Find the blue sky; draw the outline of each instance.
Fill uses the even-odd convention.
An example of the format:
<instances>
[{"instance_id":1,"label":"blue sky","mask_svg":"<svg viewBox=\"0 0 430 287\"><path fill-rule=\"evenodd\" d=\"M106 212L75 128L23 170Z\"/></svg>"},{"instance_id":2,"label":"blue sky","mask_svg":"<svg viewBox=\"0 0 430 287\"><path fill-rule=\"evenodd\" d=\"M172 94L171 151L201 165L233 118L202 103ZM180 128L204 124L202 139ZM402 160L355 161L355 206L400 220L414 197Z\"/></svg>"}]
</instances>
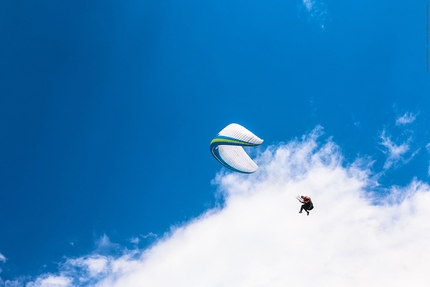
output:
<instances>
[{"instance_id":1,"label":"blue sky","mask_svg":"<svg viewBox=\"0 0 430 287\"><path fill-rule=\"evenodd\" d=\"M212 158L209 149L210 140L226 125L233 122L243 125L265 140L262 147L251 152L265 164L264 150L292 143L322 126L324 132L314 139L302 142L333 143L337 148L329 155L342 157L339 166L345 168L362 159L367 180L376 182L361 189L384 196L396 190L407 191L415 181L426 192L430 174L430 75L426 70L426 12L428 1L420 0L413 3L330 1L160 1L105 1L101 4L84 1L61 2L57 1L0 1L1 57L0 82L0 285L34 282L34 286L50 286L37 279L58 272L58 263L71 258L87 258L88 254L118 256L126 250L144 251L158 242L174 226L182 226L215 208L227 199L232 187L224 182L232 176ZM247 177L253 185L258 174Z\"/></svg>"}]
</instances>

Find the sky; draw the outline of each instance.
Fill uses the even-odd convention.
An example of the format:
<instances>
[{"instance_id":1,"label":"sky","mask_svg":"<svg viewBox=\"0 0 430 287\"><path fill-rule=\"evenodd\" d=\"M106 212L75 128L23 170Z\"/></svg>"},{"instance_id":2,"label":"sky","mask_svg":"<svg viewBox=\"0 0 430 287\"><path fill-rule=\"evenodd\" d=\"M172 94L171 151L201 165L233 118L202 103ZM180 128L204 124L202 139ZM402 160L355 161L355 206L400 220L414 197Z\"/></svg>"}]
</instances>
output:
<instances>
[{"instance_id":1,"label":"sky","mask_svg":"<svg viewBox=\"0 0 430 287\"><path fill-rule=\"evenodd\" d=\"M322 286L389 286L424 285L429 266L430 143L429 0L400 3L389 1L278 0L268 1L167 1L65 1L41 0L36 2L0 0L0 250L0 287L144 286L299 286L305 269L307 284ZM259 171L248 175L235 173L220 165L209 152L209 142L229 123L240 123L265 141L260 147L246 149L259 166ZM310 195L315 206L309 216L300 213L296 195Z\"/></svg>"}]
</instances>

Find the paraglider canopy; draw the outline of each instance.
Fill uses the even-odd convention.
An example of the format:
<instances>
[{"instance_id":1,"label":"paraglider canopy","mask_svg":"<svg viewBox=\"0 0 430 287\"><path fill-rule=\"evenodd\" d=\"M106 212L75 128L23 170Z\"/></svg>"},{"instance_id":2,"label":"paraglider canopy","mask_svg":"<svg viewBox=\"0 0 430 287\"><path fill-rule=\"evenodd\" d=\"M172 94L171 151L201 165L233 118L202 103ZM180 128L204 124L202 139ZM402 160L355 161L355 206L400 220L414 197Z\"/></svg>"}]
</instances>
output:
<instances>
[{"instance_id":1,"label":"paraglider canopy","mask_svg":"<svg viewBox=\"0 0 430 287\"><path fill-rule=\"evenodd\" d=\"M256 163L250 158L243 148L243 146L256 146L261 144L264 141L239 124L231 123L219 132L217 136L211 141L210 148L212 155L222 164L226 167L237 172L250 173L257 171L258 167Z\"/></svg>"}]
</instances>

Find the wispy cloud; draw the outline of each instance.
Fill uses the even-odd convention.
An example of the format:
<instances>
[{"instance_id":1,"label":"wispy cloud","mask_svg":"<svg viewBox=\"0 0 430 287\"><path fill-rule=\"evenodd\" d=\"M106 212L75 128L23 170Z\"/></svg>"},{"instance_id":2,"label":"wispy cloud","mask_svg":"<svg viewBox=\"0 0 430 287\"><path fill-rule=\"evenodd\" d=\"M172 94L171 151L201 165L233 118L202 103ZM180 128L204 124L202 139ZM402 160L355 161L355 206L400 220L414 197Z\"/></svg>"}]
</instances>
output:
<instances>
[{"instance_id":1,"label":"wispy cloud","mask_svg":"<svg viewBox=\"0 0 430 287\"><path fill-rule=\"evenodd\" d=\"M145 235L141 235L141 237L145 239L150 238L157 238L157 235L151 232Z\"/></svg>"},{"instance_id":2,"label":"wispy cloud","mask_svg":"<svg viewBox=\"0 0 430 287\"><path fill-rule=\"evenodd\" d=\"M148 249L131 251L124 248L121 256L114 256L97 254L66 260L56 274L43 274L28 283L28 287L96 286L100 287L169 286L189 287L196 286L299 286L303 284L303 270L307 270L306 285L349 286L399 286L420 285L427 280L427 264L430 260L430 246L427 241L430 234L430 186L414 179L405 187L392 187L388 197L379 198L378 205L374 204L377 193L372 191L371 173L367 165L358 161L345 165L340 149L335 143L329 140L323 144L317 143L323 129L318 128L310 134L287 144L272 146L263 151L257 159L260 169L252 175L223 172L217 175L215 182L225 199L225 205L208 211L184 225L173 227L170 233L159 240ZM295 197L298 193L312 196L315 208L309 216L298 213L300 206ZM405 148L392 148L392 154L403 155ZM104 245L112 245L108 237L103 237Z\"/></svg>"},{"instance_id":3,"label":"wispy cloud","mask_svg":"<svg viewBox=\"0 0 430 287\"><path fill-rule=\"evenodd\" d=\"M392 141L391 137L385 129L380 136L381 141L380 143L385 149L382 151L388 156L384 164L384 169L386 170L400 163L404 164L409 162L419 151L419 149L415 150L410 154L411 146L410 148L411 139L409 138L405 141L400 144L397 144ZM406 157L409 153L410 155Z\"/></svg>"},{"instance_id":4,"label":"wispy cloud","mask_svg":"<svg viewBox=\"0 0 430 287\"><path fill-rule=\"evenodd\" d=\"M324 29L325 22L327 17L327 8L325 3L321 1L311 0L302 0L302 5L308 15L308 20L315 22Z\"/></svg>"},{"instance_id":5,"label":"wispy cloud","mask_svg":"<svg viewBox=\"0 0 430 287\"><path fill-rule=\"evenodd\" d=\"M135 245L139 244L140 240L141 239L137 237L133 237L128 240L133 244L137 244Z\"/></svg>"},{"instance_id":6,"label":"wispy cloud","mask_svg":"<svg viewBox=\"0 0 430 287\"><path fill-rule=\"evenodd\" d=\"M415 121L417 115L415 115L411 113L405 113L404 115L396 119L396 124L397 126L406 125L411 123Z\"/></svg>"},{"instance_id":7,"label":"wispy cloud","mask_svg":"<svg viewBox=\"0 0 430 287\"><path fill-rule=\"evenodd\" d=\"M302 0L303 2L303 3L308 11L311 11L314 5L314 1L310 0Z\"/></svg>"},{"instance_id":8,"label":"wispy cloud","mask_svg":"<svg viewBox=\"0 0 430 287\"><path fill-rule=\"evenodd\" d=\"M5 263L6 261L6 257L2 254L0 252L0 262L1 262Z\"/></svg>"}]
</instances>

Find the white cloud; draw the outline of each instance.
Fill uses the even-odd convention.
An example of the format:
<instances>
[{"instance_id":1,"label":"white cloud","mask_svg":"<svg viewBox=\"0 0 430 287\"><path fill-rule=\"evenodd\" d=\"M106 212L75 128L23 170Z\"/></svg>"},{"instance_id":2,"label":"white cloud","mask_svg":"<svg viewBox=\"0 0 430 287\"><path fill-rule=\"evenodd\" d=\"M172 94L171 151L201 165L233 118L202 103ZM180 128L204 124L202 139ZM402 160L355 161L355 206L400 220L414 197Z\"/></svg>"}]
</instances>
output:
<instances>
[{"instance_id":1,"label":"white cloud","mask_svg":"<svg viewBox=\"0 0 430 287\"><path fill-rule=\"evenodd\" d=\"M131 243L136 245L139 244L140 240L138 237L133 237L128 240L131 242Z\"/></svg>"},{"instance_id":2,"label":"white cloud","mask_svg":"<svg viewBox=\"0 0 430 287\"><path fill-rule=\"evenodd\" d=\"M6 257L2 254L0 252L0 262L1 262L5 263L6 261Z\"/></svg>"},{"instance_id":3,"label":"white cloud","mask_svg":"<svg viewBox=\"0 0 430 287\"><path fill-rule=\"evenodd\" d=\"M416 117L417 116L411 113L405 113L404 115L396 119L396 125L400 126L401 125L406 125L411 123L415 121Z\"/></svg>"},{"instance_id":4,"label":"white cloud","mask_svg":"<svg viewBox=\"0 0 430 287\"><path fill-rule=\"evenodd\" d=\"M410 145L411 139L409 139L404 142L400 144L397 144L392 141L390 137L385 130L381 134L380 138L382 140L380 144L386 148L382 151L388 156L384 164L384 169L386 170L400 163L404 164L409 162L419 151L419 149L413 151L411 155L407 158L404 157L410 152Z\"/></svg>"},{"instance_id":5,"label":"white cloud","mask_svg":"<svg viewBox=\"0 0 430 287\"><path fill-rule=\"evenodd\" d=\"M309 135L289 143L270 147L257 158L260 168L255 174L219 173L214 181L225 198L225 206L210 210L183 226L173 227L170 233L145 250L125 251L121 257L94 255L69 260L62 265L57 275L42 275L25 287L82 286L114 287L155 286L233 286L237 287L268 286L299 286L304 285L323 286L421 286L427 279L430 248L428 241L430 237L430 186L415 179L406 187L392 187L388 197L380 197L372 188L371 174L365 161L359 160L349 165L345 164L339 148L331 141L321 144L316 143L322 129L318 128ZM300 194L306 194L312 197L315 207L309 216L298 213L300 205L294 197ZM107 237L103 242L110 242Z\"/></svg>"},{"instance_id":6,"label":"white cloud","mask_svg":"<svg viewBox=\"0 0 430 287\"><path fill-rule=\"evenodd\" d=\"M82 268L87 271L90 278L96 277L97 276L107 271L108 265L108 261L107 257L98 255L93 255L93 256L86 258L81 258L69 260L67 263L71 266L75 267L77 266Z\"/></svg>"}]
</instances>

